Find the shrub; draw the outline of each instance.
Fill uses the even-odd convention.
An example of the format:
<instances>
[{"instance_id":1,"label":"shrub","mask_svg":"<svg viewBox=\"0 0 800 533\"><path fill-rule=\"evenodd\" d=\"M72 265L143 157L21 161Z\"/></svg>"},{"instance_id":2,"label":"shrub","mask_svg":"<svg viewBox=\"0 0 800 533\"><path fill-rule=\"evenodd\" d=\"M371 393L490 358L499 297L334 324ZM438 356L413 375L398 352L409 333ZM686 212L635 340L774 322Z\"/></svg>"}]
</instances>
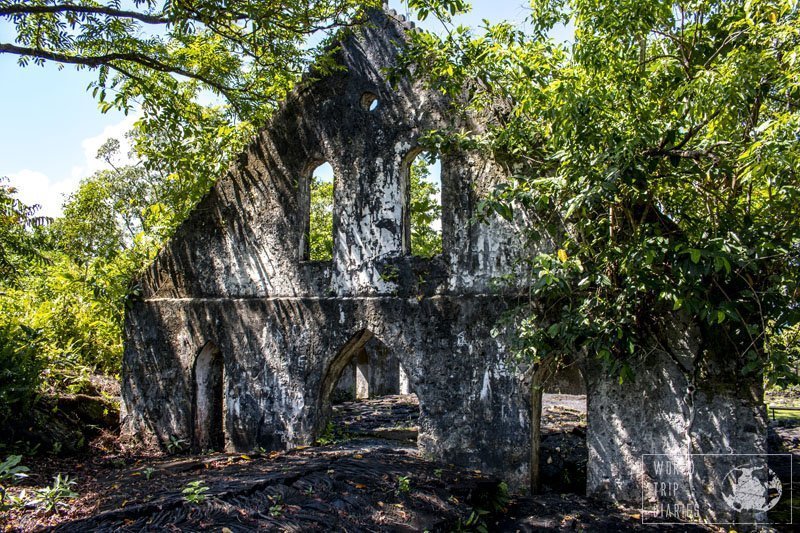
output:
<instances>
[{"instance_id":1,"label":"shrub","mask_svg":"<svg viewBox=\"0 0 800 533\"><path fill-rule=\"evenodd\" d=\"M38 332L24 326L7 326L0 327L0 426L4 425L12 413L26 412L34 398L38 387L43 366L42 361L37 356L38 347L37 342Z\"/></svg>"}]
</instances>

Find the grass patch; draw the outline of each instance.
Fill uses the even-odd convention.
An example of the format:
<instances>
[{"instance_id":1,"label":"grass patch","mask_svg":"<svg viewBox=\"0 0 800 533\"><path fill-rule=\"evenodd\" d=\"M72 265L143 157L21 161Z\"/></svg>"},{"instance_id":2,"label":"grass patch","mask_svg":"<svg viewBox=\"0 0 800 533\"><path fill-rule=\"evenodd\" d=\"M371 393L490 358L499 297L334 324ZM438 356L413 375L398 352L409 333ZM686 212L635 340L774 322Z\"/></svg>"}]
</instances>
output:
<instances>
[{"instance_id":1,"label":"grass patch","mask_svg":"<svg viewBox=\"0 0 800 533\"><path fill-rule=\"evenodd\" d=\"M784 406L768 406L768 414L770 418L777 421L790 422L795 422L800 423L800 411L792 410L786 410Z\"/></svg>"}]
</instances>

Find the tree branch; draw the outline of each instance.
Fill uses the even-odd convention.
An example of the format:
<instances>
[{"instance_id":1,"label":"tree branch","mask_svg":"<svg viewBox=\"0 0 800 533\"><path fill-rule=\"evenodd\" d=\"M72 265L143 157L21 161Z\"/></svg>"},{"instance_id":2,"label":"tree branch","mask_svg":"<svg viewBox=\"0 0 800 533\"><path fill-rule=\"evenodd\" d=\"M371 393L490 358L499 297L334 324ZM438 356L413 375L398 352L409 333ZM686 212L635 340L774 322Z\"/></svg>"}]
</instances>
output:
<instances>
[{"instance_id":1,"label":"tree branch","mask_svg":"<svg viewBox=\"0 0 800 533\"><path fill-rule=\"evenodd\" d=\"M26 47L22 47L6 43L0 43L0 54L7 53L23 56L29 56L61 63L80 65L91 67L99 67L105 65L120 71L113 63L117 61L135 63L147 68L160 72L176 74L199 81L218 91L231 100L231 94L237 90L224 85L209 78L184 69L180 66L166 64L155 58L135 52L114 53L92 56L79 56Z\"/></svg>"},{"instance_id":2,"label":"tree branch","mask_svg":"<svg viewBox=\"0 0 800 533\"><path fill-rule=\"evenodd\" d=\"M699 161L705 158L709 158L716 164L719 160L719 156L709 150L684 150L673 148L669 149L657 148L652 148L644 151L642 155L649 157L677 157L685 159L690 159L695 161Z\"/></svg>"},{"instance_id":3,"label":"tree branch","mask_svg":"<svg viewBox=\"0 0 800 533\"><path fill-rule=\"evenodd\" d=\"M104 6L96 6L65 4L59 5L38 5L17 4L0 8L0 16L23 15L68 13L83 14L93 14L104 15L112 17L134 19L147 24L169 24L171 20L161 15L155 15L132 11L120 10Z\"/></svg>"}]
</instances>

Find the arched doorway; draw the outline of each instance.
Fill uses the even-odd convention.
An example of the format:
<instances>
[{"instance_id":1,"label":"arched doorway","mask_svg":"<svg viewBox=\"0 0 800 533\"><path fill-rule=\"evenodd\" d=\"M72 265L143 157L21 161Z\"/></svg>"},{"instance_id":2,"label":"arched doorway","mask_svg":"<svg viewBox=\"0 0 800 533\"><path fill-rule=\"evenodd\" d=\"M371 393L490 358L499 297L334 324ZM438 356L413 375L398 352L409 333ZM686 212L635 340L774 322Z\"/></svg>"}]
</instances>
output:
<instances>
[{"instance_id":1,"label":"arched doorway","mask_svg":"<svg viewBox=\"0 0 800 533\"><path fill-rule=\"evenodd\" d=\"M193 438L192 446L195 451L204 451L209 450L220 451L225 449L225 437L224 366L221 352L214 343L208 342L196 357L193 369Z\"/></svg>"},{"instance_id":2,"label":"arched doorway","mask_svg":"<svg viewBox=\"0 0 800 533\"><path fill-rule=\"evenodd\" d=\"M339 354L331 365L323 386L324 423L318 436L325 435L321 442L330 441L330 434L340 438L377 438L416 444L419 428L419 401L413 390L411 382L397 355L386 345L369 331L365 330L356 335Z\"/></svg>"}]
</instances>

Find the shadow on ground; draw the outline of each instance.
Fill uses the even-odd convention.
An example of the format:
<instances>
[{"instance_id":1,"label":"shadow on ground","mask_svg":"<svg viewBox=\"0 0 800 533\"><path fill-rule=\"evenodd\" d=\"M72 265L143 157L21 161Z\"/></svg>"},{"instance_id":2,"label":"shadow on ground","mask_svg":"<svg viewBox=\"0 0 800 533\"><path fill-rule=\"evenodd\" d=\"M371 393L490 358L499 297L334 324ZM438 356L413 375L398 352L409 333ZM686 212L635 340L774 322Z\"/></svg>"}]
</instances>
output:
<instances>
[{"instance_id":1,"label":"shadow on ground","mask_svg":"<svg viewBox=\"0 0 800 533\"><path fill-rule=\"evenodd\" d=\"M411 397L390 397L366 402L343 404L335 408L330 445L266 454L221 454L181 457L131 457L120 455L72 463L81 496L59 514L46 516L35 512L16 514L7 530L104 531L196 531L205 530L239 532L259 530L303 532L308 531L643 531L654 530L641 524L636 510L624 511L577 495L554 491L535 497L508 497L501 483L480 473L422 459L413 442L418 407ZM564 442L576 448L567 454L585 461L585 443L581 444L586 419L579 406L586 404L579 397L575 403L545 404L545 438L556 444L548 455L555 477L563 466ZM201 501L190 503L183 491L193 481L207 488ZM692 531L685 526L676 526L666 531Z\"/></svg>"}]
</instances>

